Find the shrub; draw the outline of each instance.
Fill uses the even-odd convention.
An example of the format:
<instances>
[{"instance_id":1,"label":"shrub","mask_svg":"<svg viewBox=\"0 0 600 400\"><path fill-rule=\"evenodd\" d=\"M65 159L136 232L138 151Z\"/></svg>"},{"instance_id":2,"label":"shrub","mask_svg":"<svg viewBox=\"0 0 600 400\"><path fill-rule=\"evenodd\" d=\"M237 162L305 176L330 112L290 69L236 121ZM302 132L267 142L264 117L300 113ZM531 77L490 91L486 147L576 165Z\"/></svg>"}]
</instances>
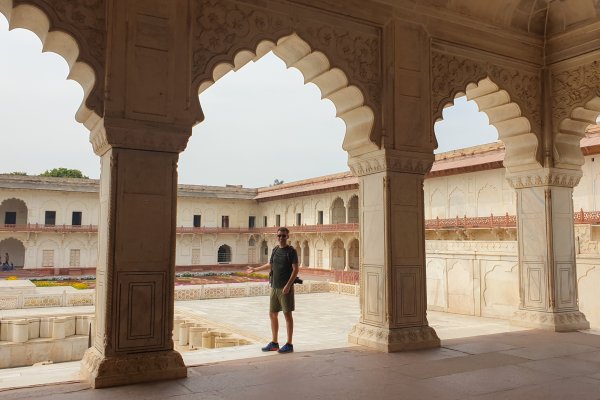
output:
<instances>
[{"instance_id":1,"label":"shrub","mask_svg":"<svg viewBox=\"0 0 600 400\"><path fill-rule=\"evenodd\" d=\"M10 276L5 279L7 280L18 280L18 277L14 276Z\"/></svg>"}]
</instances>

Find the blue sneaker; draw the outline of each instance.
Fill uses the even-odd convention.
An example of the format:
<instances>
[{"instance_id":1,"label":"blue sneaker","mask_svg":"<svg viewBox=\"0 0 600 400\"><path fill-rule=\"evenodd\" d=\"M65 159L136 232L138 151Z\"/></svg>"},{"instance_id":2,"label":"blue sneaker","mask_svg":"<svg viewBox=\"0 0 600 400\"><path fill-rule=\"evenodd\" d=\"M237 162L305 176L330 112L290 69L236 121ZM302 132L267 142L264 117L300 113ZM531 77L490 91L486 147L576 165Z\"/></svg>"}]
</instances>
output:
<instances>
[{"instance_id":1,"label":"blue sneaker","mask_svg":"<svg viewBox=\"0 0 600 400\"><path fill-rule=\"evenodd\" d=\"M262 351L265 352L274 351L278 351L279 349L279 344L276 342L269 342L266 346L262 348Z\"/></svg>"},{"instance_id":2,"label":"blue sneaker","mask_svg":"<svg viewBox=\"0 0 600 400\"><path fill-rule=\"evenodd\" d=\"M278 350L278 353L290 353L294 351L293 349L293 345L289 343L286 343L283 347Z\"/></svg>"}]
</instances>

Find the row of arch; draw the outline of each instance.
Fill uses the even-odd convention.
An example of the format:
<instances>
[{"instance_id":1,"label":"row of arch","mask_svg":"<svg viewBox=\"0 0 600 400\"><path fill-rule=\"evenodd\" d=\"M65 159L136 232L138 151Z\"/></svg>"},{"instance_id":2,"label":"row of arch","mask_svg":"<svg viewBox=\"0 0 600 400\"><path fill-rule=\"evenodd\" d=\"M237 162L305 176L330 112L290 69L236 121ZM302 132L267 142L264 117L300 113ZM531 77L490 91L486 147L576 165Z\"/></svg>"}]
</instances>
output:
<instances>
[{"instance_id":1,"label":"row of arch","mask_svg":"<svg viewBox=\"0 0 600 400\"><path fill-rule=\"evenodd\" d=\"M259 41L254 50L242 50L235 54L231 62L220 63L212 68L212 79L196 82L199 94L205 90L229 72L237 70L271 52L283 60L287 66L298 69L305 78L305 83L312 82L320 89L323 98L331 100L336 108L336 115L344 121L347 127L342 147L352 155L354 150L361 148L360 152L378 150L373 129L375 117L372 109L365 104L365 97L359 88L351 84L347 75L340 68L332 68L327 55L312 49L310 45L296 34L291 34L276 41L268 40ZM454 98L463 94L476 103L481 111L486 113L490 121L498 130L499 136L506 146L505 168L516 171L541 167L539 152L539 133L532 132L531 122L524 116L518 104L511 100L509 93L501 88L489 77L467 84L464 91L454 89L442 107L450 106ZM81 51L76 39L65 31L50 29L54 26L44 11L30 4L14 5L12 0L0 0L0 13L4 14L9 22L10 29L23 28L34 32L43 43L43 50L57 53L66 60L70 71L68 78L77 81L85 91L83 101L75 119L91 130L101 118L86 105L90 93L96 88L97 76L103 77L103 73L96 71L90 64L83 61ZM584 163L578 145L588 125L594 123L600 114L600 97L592 95L568 112L568 117L560 121L557 135L554 141L554 166L558 168L577 169Z\"/></svg>"}]
</instances>

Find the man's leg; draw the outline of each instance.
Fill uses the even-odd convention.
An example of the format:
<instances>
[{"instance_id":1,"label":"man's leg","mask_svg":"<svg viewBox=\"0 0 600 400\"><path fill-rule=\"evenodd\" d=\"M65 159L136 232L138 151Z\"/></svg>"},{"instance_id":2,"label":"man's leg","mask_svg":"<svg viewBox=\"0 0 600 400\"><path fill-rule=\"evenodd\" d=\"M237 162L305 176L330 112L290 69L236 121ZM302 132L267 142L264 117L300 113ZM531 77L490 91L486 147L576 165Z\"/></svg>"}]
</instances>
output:
<instances>
[{"instance_id":1,"label":"man's leg","mask_svg":"<svg viewBox=\"0 0 600 400\"><path fill-rule=\"evenodd\" d=\"M271 323L272 337L272 342L274 343L278 343L278 330L279 326L278 321L278 312L270 312L269 314ZM287 318L286 316L286 320L287 322Z\"/></svg>"},{"instance_id":2,"label":"man's leg","mask_svg":"<svg viewBox=\"0 0 600 400\"><path fill-rule=\"evenodd\" d=\"M290 312L284 312L284 316L286 321L287 335L287 343L292 344L293 330L293 320L292 311L288 311Z\"/></svg>"}]
</instances>

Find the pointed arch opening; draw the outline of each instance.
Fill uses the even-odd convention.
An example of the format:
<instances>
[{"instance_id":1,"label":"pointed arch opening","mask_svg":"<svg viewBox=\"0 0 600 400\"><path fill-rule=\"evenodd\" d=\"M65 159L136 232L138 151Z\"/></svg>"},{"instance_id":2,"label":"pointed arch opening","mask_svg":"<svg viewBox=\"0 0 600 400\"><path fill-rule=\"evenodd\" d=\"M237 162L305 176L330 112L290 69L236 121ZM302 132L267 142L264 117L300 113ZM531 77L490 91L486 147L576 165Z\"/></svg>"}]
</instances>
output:
<instances>
[{"instance_id":1,"label":"pointed arch opening","mask_svg":"<svg viewBox=\"0 0 600 400\"><path fill-rule=\"evenodd\" d=\"M373 110L365 104L365 97L359 88L350 84L348 77L341 69L332 67L326 55L318 51L313 51L309 44L295 34L279 38L276 43L270 40L261 41L255 49L242 50L236 54L231 62L218 64L213 68L212 79L197 83L199 95L228 73L232 71L237 71L247 64L258 60L271 52L284 61L287 67L298 69L303 76L305 84L312 83L316 85L321 92L322 99L329 99L336 108L336 116L343 120L346 127L342 147L350 156L354 156L378 149L372 137L375 118Z\"/></svg>"},{"instance_id":2,"label":"pointed arch opening","mask_svg":"<svg viewBox=\"0 0 600 400\"><path fill-rule=\"evenodd\" d=\"M360 250L359 244L359 240L357 239L352 239L349 245L349 256L348 265L351 270L358 270L359 268L360 257L359 248Z\"/></svg>"},{"instance_id":3,"label":"pointed arch opening","mask_svg":"<svg viewBox=\"0 0 600 400\"><path fill-rule=\"evenodd\" d=\"M217 255L217 260L218 264L227 264L232 262L232 250L230 246L226 245L221 245L218 250Z\"/></svg>"},{"instance_id":4,"label":"pointed arch opening","mask_svg":"<svg viewBox=\"0 0 600 400\"><path fill-rule=\"evenodd\" d=\"M580 146L580 142L590 125L597 124L600 120L600 97L596 96L589 100L582 106L576 107L571 113L569 118L565 118L560 122L559 129L554 142L554 166L557 168L572 169L580 169L585 161Z\"/></svg>"},{"instance_id":5,"label":"pointed arch opening","mask_svg":"<svg viewBox=\"0 0 600 400\"><path fill-rule=\"evenodd\" d=\"M305 267L310 267L310 251L309 242L305 240L302 244L302 266Z\"/></svg>"},{"instance_id":6,"label":"pointed arch opening","mask_svg":"<svg viewBox=\"0 0 600 400\"><path fill-rule=\"evenodd\" d=\"M344 201L338 197L332 202L331 209L331 224L342 224L346 223L346 210L344 205Z\"/></svg>"},{"instance_id":7,"label":"pointed arch opening","mask_svg":"<svg viewBox=\"0 0 600 400\"><path fill-rule=\"evenodd\" d=\"M353 195L350 199L348 203L348 218L347 223L354 224L358 224L359 222L359 200L357 195Z\"/></svg>"},{"instance_id":8,"label":"pointed arch opening","mask_svg":"<svg viewBox=\"0 0 600 400\"><path fill-rule=\"evenodd\" d=\"M90 65L80 59L80 48L75 38L64 31L52 30L52 24L46 13L34 5L26 4L21 4L14 6L12 0L0 0L0 12L7 20L9 24L9 30L20 28L33 32L40 40L42 44L42 52L52 52L58 54L66 61L69 71L67 79L75 81L83 88L83 99L75 115L76 121L82 123L89 131L97 124L100 118L94 111L87 107L86 102L96 83L96 73Z\"/></svg>"},{"instance_id":9,"label":"pointed arch opening","mask_svg":"<svg viewBox=\"0 0 600 400\"><path fill-rule=\"evenodd\" d=\"M346 265L345 250L344 244L341 239L337 238L333 242L331 246L331 270L344 270Z\"/></svg>"},{"instance_id":10,"label":"pointed arch opening","mask_svg":"<svg viewBox=\"0 0 600 400\"><path fill-rule=\"evenodd\" d=\"M10 237L0 241L0 265L2 266L2 270L7 270L20 269L25 266L25 247L22 241L15 238Z\"/></svg>"},{"instance_id":11,"label":"pointed arch opening","mask_svg":"<svg viewBox=\"0 0 600 400\"><path fill-rule=\"evenodd\" d=\"M505 146L505 154L503 163L506 169L510 173L539 168L542 167L537 158L538 148L538 137L533 133L530 121L524 117L518 104L512 101L508 92L502 89L488 77L477 82L473 82L467 85L464 91L456 93L454 99L465 96L467 100L471 100L477 105L478 111L485 113L488 117L489 123L497 129L499 138ZM445 104L444 108L452 106L454 101L450 101ZM434 122L442 120L440 118Z\"/></svg>"},{"instance_id":12,"label":"pointed arch opening","mask_svg":"<svg viewBox=\"0 0 600 400\"><path fill-rule=\"evenodd\" d=\"M18 225L26 225L28 222L28 209L27 204L23 200L15 198L4 199L0 204L0 224L11 226Z\"/></svg>"}]
</instances>

